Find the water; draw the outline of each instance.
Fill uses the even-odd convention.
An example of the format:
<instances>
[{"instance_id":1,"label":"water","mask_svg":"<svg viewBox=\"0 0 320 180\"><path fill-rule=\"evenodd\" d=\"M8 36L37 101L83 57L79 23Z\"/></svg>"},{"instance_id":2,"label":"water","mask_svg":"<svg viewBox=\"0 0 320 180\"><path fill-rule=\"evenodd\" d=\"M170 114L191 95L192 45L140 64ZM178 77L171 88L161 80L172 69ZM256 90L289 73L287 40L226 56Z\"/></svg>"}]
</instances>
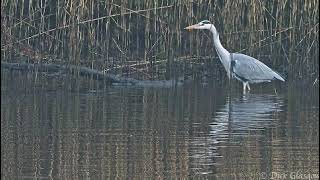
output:
<instances>
[{"instance_id":1,"label":"water","mask_svg":"<svg viewBox=\"0 0 320 180\"><path fill-rule=\"evenodd\" d=\"M192 82L184 86L169 88L153 87L141 88L115 86L105 88L90 82L76 82L72 79L60 81L55 79L43 79L39 76L20 74L1 73L1 179L152 179L184 179L191 178L214 179L319 179L319 96L318 89L300 88L290 83L280 86L276 84L268 84L260 86L253 86L254 91L244 96L241 92L241 86L232 88L210 82L206 84ZM278 89L276 94L274 88Z\"/></svg>"}]
</instances>

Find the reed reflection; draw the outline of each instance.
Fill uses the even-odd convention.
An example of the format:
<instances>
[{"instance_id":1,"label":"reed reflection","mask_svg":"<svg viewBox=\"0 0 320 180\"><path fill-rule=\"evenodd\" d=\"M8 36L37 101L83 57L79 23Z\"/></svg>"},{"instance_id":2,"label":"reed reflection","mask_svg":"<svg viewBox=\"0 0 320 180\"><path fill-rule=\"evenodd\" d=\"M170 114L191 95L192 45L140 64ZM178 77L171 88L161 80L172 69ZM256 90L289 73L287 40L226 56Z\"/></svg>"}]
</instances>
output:
<instances>
[{"instance_id":1,"label":"reed reflection","mask_svg":"<svg viewBox=\"0 0 320 180\"><path fill-rule=\"evenodd\" d=\"M317 93L304 93L291 88L287 95L278 95L263 93L241 95L224 93L226 87L210 85L204 86L194 83L182 87L172 88L140 88L118 87L109 88L99 91L91 91L71 92L67 90L49 91L44 88L35 88L34 83L18 76L9 77L2 82L1 115L1 158L3 178L16 178L81 179L88 178L97 179L116 178L149 179L160 178L164 179L213 178L235 178L242 179L251 174L249 178L254 179L254 174L263 172L300 170L318 173L318 147L319 143L318 114L319 105L316 99ZM303 96L306 98L294 98Z\"/></svg>"}]
</instances>

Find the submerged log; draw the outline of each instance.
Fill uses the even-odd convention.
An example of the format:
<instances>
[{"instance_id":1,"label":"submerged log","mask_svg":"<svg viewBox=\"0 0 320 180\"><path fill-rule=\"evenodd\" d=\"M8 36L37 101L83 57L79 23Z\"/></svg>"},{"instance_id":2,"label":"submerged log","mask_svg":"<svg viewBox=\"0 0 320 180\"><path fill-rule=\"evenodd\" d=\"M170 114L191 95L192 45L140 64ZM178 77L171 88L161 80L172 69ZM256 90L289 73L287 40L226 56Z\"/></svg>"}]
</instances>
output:
<instances>
[{"instance_id":1,"label":"submerged log","mask_svg":"<svg viewBox=\"0 0 320 180\"><path fill-rule=\"evenodd\" d=\"M139 80L132 78L120 77L114 74L106 73L95 69L91 69L87 67L78 66L72 65L66 65L50 64L44 63L46 64L41 64L19 63L15 63L1 62L1 68L8 69L8 70L29 71L45 72L56 73L60 72L67 73L78 73L82 76L92 76L98 80L104 80L109 82L114 85L130 85L137 86L160 87L168 87L172 86L181 85L185 82L183 78L178 78L178 80Z\"/></svg>"}]
</instances>

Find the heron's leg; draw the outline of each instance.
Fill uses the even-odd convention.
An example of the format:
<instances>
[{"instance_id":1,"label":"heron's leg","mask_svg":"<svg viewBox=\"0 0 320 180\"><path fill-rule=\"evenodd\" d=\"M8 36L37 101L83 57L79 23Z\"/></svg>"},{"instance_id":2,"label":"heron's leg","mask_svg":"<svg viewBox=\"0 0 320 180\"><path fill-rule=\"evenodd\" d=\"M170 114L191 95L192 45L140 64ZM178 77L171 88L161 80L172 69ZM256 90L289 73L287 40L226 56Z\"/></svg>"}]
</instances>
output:
<instances>
[{"instance_id":1,"label":"heron's leg","mask_svg":"<svg viewBox=\"0 0 320 180\"><path fill-rule=\"evenodd\" d=\"M245 82L243 82L243 93L246 93L246 89L247 83Z\"/></svg>"},{"instance_id":2,"label":"heron's leg","mask_svg":"<svg viewBox=\"0 0 320 180\"><path fill-rule=\"evenodd\" d=\"M248 88L249 92L251 89L248 82L246 84Z\"/></svg>"}]
</instances>

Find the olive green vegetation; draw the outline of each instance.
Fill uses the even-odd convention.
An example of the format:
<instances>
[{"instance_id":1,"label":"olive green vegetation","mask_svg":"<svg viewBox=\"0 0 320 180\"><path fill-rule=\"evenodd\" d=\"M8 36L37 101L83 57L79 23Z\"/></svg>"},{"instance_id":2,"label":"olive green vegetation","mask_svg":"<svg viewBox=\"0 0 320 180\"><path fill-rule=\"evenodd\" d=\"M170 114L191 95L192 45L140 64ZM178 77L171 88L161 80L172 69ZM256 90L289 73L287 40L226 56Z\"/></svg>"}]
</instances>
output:
<instances>
[{"instance_id":1,"label":"olive green vegetation","mask_svg":"<svg viewBox=\"0 0 320 180\"><path fill-rule=\"evenodd\" d=\"M47 62L82 65L121 74L125 73L133 76L137 74L144 75L148 78L152 77L161 78L163 74L170 74L174 71L182 71L194 64L205 64L214 62L215 53L210 33L204 31L186 32L183 28L204 19L208 19L214 23L220 33L221 40L225 47L233 52L242 52L257 58L285 75L290 79L307 78L317 80L319 75L319 0L302 1L292 0L250 0L201 0L197 1L175 0L145 0L129 1L113 0L109 1L95 0L86 1L82 0L1 0L1 53L2 61L15 62L25 61L34 63ZM176 62L184 62L183 66L176 66ZM218 71L214 68L209 69L213 71Z\"/></svg>"}]
</instances>

